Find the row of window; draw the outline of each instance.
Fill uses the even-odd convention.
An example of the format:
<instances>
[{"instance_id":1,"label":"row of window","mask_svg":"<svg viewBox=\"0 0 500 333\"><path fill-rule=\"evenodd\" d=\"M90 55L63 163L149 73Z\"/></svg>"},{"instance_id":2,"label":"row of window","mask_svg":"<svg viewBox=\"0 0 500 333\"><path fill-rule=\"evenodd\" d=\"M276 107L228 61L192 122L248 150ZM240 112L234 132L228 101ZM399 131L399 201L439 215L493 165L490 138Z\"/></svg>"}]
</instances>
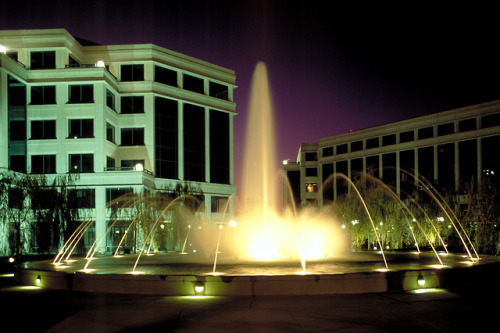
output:
<instances>
[{"instance_id":1,"label":"row of window","mask_svg":"<svg viewBox=\"0 0 500 333\"><path fill-rule=\"evenodd\" d=\"M94 138L94 132L93 119L70 119L68 122L68 138ZM31 123L31 139L35 140L52 139L56 138L56 120L33 120ZM144 128L121 128L121 146L127 146L144 145ZM111 142L115 143L115 128L111 124L107 123L106 134L106 139ZM11 126L16 126L17 122L15 121L11 121ZM18 135L20 130L10 132ZM15 140L17 138L11 138L11 140Z\"/></svg>"},{"instance_id":2,"label":"row of window","mask_svg":"<svg viewBox=\"0 0 500 333\"><path fill-rule=\"evenodd\" d=\"M68 208L75 209L96 209L96 200L95 189L91 188L82 188L80 189L68 189L67 192ZM30 196L31 206L36 209L53 209L55 196L54 189L40 189L38 193L35 195ZM134 193L132 188L106 188L106 205L109 205L122 196ZM14 188L10 188L8 194L8 204L9 208L14 208L21 209L23 206L24 196L21 190ZM228 197L216 196L211 196L211 212L224 213L227 207ZM204 196L198 195L196 197L199 204L205 200Z\"/></svg>"},{"instance_id":3,"label":"row of window","mask_svg":"<svg viewBox=\"0 0 500 333\"><path fill-rule=\"evenodd\" d=\"M377 148L381 146L389 146L395 144L427 139L437 136L442 136L470 131L478 129L477 118L471 118L458 121L456 129L453 122L408 131L395 134L391 134L380 137L376 137L333 146L325 147L322 150L322 157L344 154L350 152L355 152L360 150ZM481 124L480 128L487 128L495 126L500 126L500 113L481 116Z\"/></svg>"},{"instance_id":4,"label":"row of window","mask_svg":"<svg viewBox=\"0 0 500 333\"><path fill-rule=\"evenodd\" d=\"M69 166L68 171L70 173L90 173L94 172L94 154L69 154L68 157ZM49 154L47 155L31 155L31 173L36 174L56 174L56 154ZM121 166L120 170L134 170L137 164L140 164L144 166L144 160L121 160ZM106 171L112 171L117 170L114 159L108 156L107 159L107 164Z\"/></svg>"},{"instance_id":5,"label":"row of window","mask_svg":"<svg viewBox=\"0 0 500 333\"><path fill-rule=\"evenodd\" d=\"M31 51L30 69L38 70L43 69L56 69L56 51ZM121 76L121 82L144 81L144 64L125 64L120 66ZM178 72L174 70L165 67L154 65L154 81L160 83L172 86L178 87ZM182 77L183 79L182 88L191 91L202 94L205 94L204 83L204 79L184 73ZM228 90L228 86L214 82L209 81L209 96L225 100L229 100ZM75 67L80 66L70 55L68 67ZM9 52L10 57L17 61L17 52Z\"/></svg>"}]
</instances>

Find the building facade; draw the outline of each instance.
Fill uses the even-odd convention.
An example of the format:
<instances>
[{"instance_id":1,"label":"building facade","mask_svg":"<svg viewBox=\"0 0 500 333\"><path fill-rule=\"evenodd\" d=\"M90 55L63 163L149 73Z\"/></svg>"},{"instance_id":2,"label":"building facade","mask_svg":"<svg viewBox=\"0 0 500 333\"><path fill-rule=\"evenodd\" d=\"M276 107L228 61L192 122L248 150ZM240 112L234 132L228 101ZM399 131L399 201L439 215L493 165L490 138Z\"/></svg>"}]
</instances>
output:
<instances>
[{"instance_id":1,"label":"building facade","mask_svg":"<svg viewBox=\"0 0 500 333\"><path fill-rule=\"evenodd\" d=\"M341 174L354 181L363 174L369 173L392 187L399 196L410 195L419 179L423 179L459 195L471 180L480 181L486 175L498 175L500 171L500 159L497 151L500 146L500 100L428 115L351 132L321 139L316 143L301 143L296 163L284 162L283 168L289 180L289 185L285 183L284 194L284 205L290 204L293 197L295 205L300 206L314 205L322 206L332 202L339 196L350 191L349 183Z\"/></svg>"},{"instance_id":2,"label":"building facade","mask_svg":"<svg viewBox=\"0 0 500 333\"><path fill-rule=\"evenodd\" d=\"M63 29L29 30L0 31L0 168L26 174L66 175L78 174L74 186L79 192L83 207L93 209L97 234L106 229L108 215L104 213L106 204L119 195L130 191L139 192L145 189L168 189L180 184L192 184L202 192L206 214L216 219L221 216L230 197L235 194L233 158L233 118L236 114L233 91L236 87L234 71L151 44L127 45L97 45L75 38ZM234 213L234 204L229 201L228 214Z\"/></svg>"}]
</instances>

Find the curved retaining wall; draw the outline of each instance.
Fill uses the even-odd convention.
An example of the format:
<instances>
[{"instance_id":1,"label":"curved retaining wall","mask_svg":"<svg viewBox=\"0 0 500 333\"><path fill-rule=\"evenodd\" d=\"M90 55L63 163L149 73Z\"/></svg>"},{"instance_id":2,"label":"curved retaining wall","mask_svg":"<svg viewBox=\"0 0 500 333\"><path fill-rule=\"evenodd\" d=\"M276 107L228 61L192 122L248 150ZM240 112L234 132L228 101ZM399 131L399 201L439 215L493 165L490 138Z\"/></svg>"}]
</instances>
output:
<instances>
[{"instance_id":1,"label":"curved retaining wall","mask_svg":"<svg viewBox=\"0 0 500 333\"><path fill-rule=\"evenodd\" d=\"M253 296L276 295L310 295L329 294L370 293L427 288L446 287L452 284L460 284L467 283L466 272L473 270L477 267L462 269L436 269L387 272L351 273L342 274L306 275L237 276L148 275L67 273L58 271L33 270L16 266L15 277L20 284L31 285L54 289L90 292L103 292L149 294L156 294L176 296L198 295L215 296ZM205 286L202 292L197 293L194 288L197 283ZM423 285L418 284L418 280L424 281Z\"/></svg>"}]
</instances>

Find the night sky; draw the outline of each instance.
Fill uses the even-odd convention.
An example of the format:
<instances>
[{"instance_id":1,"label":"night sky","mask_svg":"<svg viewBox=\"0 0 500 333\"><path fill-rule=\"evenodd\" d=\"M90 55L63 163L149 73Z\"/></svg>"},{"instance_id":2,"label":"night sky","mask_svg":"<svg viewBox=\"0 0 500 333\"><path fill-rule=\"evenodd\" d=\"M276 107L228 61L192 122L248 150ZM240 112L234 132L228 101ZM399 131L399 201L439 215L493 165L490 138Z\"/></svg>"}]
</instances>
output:
<instances>
[{"instance_id":1,"label":"night sky","mask_svg":"<svg viewBox=\"0 0 500 333\"><path fill-rule=\"evenodd\" d=\"M288 158L295 160L300 142L315 142L322 138L372 126L492 100L500 98L500 53L498 49L500 28L495 9L490 7L470 4L448 6L424 5L420 2L396 6L382 5L377 2L336 5L337 1L283 1L279 0L225 1L128 1L33 1L18 0L0 2L0 30L19 29L64 28L74 35L101 44L122 44L151 43L235 70L238 88L234 91L238 115L235 119L235 159L237 186L239 182L250 80L257 61L264 61L268 68L276 116L278 144L277 169L281 160Z\"/></svg>"}]
</instances>

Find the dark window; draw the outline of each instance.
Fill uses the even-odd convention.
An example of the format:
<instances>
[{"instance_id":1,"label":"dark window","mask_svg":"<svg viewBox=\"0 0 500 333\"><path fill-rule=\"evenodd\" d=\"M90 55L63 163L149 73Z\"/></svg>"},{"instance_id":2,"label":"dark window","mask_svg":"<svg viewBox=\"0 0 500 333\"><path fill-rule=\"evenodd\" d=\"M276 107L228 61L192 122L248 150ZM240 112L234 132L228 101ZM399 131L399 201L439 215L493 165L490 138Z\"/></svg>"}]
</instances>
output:
<instances>
[{"instance_id":1,"label":"dark window","mask_svg":"<svg viewBox=\"0 0 500 333\"><path fill-rule=\"evenodd\" d=\"M68 122L69 133L68 136L70 138L91 138L94 136L93 131L93 119L70 119Z\"/></svg>"},{"instance_id":2,"label":"dark window","mask_svg":"<svg viewBox=\"0 0 500 333\"><path fill-rule=\"evenodd\" d=\"M54 51L43 51L41 52L31 52L31 69L55 69L56 67L56 52Z\"/></svg>"},{"instance_id":3,"label":"dark window","mask_svg":"<svg viewBox=\"0 0 500 333\"><path fill-rule=\"evenodd\" d=\"M38 174L52 174L56 173L56 155L32 155L31 158L31 173Z\"/></svg>"},{"instance_id":4,"label":"dark window","mask_svg":"<svg viewBox=\"0 0 500 333\"><path fill-rule=\"evenodd\" d=\"M23 120L11 120L9 123L9 137L10 141L16 141L25 140L26 138L26 122Z\"/></svg>"},{"instance_id":5,"label":"dark window","mask_svg":"<svg viewBox=\"0 0 500 333\"><path fill-rule=\"evenodd\" d=\"M211 196L211 212L216 213L225 213L227 206L228 201L228 197Z\"/></svg>"},{"instance_id":6,"label":"dark window","mask_svg":"<svg viewBox=\"0 0 500 333\"><path fill-rule=\"evenodd\" d=\"M331 147L327 147L323 148L323 157L329 156L333 156L334 151L333 150L333 146Z\"/></svg>"},{"instance_id":7,"label":"dark window","mask_svg":"<svg viewBox=\"0 0 500 333\"><path fill-rule=\"evenodd\" d=\"M121 65L121 81L125 82L126 81L143 81L144 79L144 65L142 64L132 64L130 65Z\"/></svg>"},{"instance_id":8,"label":"dark window","mask_svg":"<svg viewBox=\"0 0 500 333\"><path fill-rule=\"evenodd\" d=\"M493 114L482 116L481 123L481 127L483 128L487 128L500 125L500 113L496 113L498 114Z\"/></svg>"},{"instance_id":9,"label":"dark window","mask_svg":"<svg viewBox=\"0 0 500 333\"><path fill-rule=\"evenodd\" d=\"M477 129L476 118L470 118L472 119L460 120L459 123L459 132L463 132L475 130Z\"/></svg>"},{"instance_id":10,"label":"dark window","mask_svg":"<svg viewBox=\"0 0 500 333\"><path fill-rule=\"evenodd\" d=\"M427 181L432 182L434 179L434 147L427 147L418 149L418 171L420 176L425 178Z\"/></svg>"},{"instance_id":11,"label":"dark window","mask_svg":"<svg viewBox=\"0 0 500 333\"><path fill-rule=\"evenodd\" d=\"M229 184L230 180L230 151L229 114L227 113L215 110L210 110L210 182L214 183Z\"/></svg>"},{"instance_id":12,"label":"dark window","mask_svg":"<svg viewBox=\"0 0 500 333\"><path fill-rule=\"evenodd\" d=\"M109 171L114 170L116 166L116 162L115 159L109 156L106 156L106 170Z\"/></svg>"},{"instance_id":13,"label":"dark window","mask_svg":"<svg viewBox=\"0 0 500 333\"><path fill-rule=\"evenodd\" d=\"M107 107L115 111L116 111L115 106L115 96L108 88L106 91L106 103Z\"/></svg>"},{"instance_id":14,"label":"dark window","mask_svg":"<svg viewBox=\"0 0 500 333\"><path fill-rule=\"evenodd\" d=\"M183 79L183 88L187 90L202 94L204 93L204 80L200 78L196 77L186 74L184 74Z\"/></svg>"},{"instance_id":15,"label":"dark window","mask_svg":"<svg viewBox=\"0 0 500 333\"><path fill-rule=\"evenodd\" d=\"M70 55L68 57L68 67L80 67L80 63L76 60Z\"/></svg>"},{"instance_id":16,"label":"dark window","mask_svg":"<svg viewBox=\"0 0 500 333\"><path fill-rule=\"evenodd\" d=\"M414 141L414 131L408 131L400 133L400 143L402 143Z\"/></svg>"},{"instance_id":17,"label":"dark window","mask_svg":"<svg viewBox=\"0 0 500 333\"><path fill-rule=\"evenodd\" d=\"M400 183L401 197L404 198L408 197L412 197L415 186L415 154L414 150L400 151Z\"/></svg>"},{"instance_id":18,"label":"dark window","mask_svg":"<svg viewBox=\"0 0 500 333\"><path fill-rule=\"evenodd\" d=\"M186 180L199 181L205 181L205 112L204 108L186 103L184 106L184 155L185 159L184 168L184 175Z\"/></svg>"},{"instance_id":19,"label":"dark window","mask_svg":"<svg viewBox=\"0 0 500 333\"><path fill-rule=\"evenodd\" d=\"M91 84L86 84L84 85L70 85L69 88L69 103L93 103L94 101L93 90L93 85Z\"/></svg>"},{"instance_id":20,"label":"dark window","mask_svg":"<svg viewBox=\"0 0 500 333\"><path fill-rule=\"evenodd\" d=\"M115 143L115 127L112 125L108 123L106 123L106 139L111 142L114 143Z\"/></svg>"},{"instance_id":21,"label":"dark window","mask_svg":"<svg viewBox=\"0 0 500 333\"><path fill-rule=\"evenodd\" d=\"M122 128L121 131L121 145L123 146L127 146L144 145L144 128Z\"/></svg>"},{"instance_id":22,"label":"dark window","mask_svg":"<svg viewBox=\"0 0 500 333\"><path fill-rule=\"evenodd\" d=\"M54 189L40 188L36 188L38 189L30 194L31 204L31 208L36 210L37 209L52 209L56 208L58 192Z\"/></svg>"},{"instance_id":23,"label":"dark window","mask_svg":"<svg viewBox=\"0 0 500 333\"><path fill-rule=\"evenodd\" d=\"M454 134L454 123L445 123L447 124L442 124L438 125L438 136L442 136L447 135Z\"/></svg>"},{"instance_id":24,"label":"dark window","mask_svg":"<svg viewBox=\"0 0 500 333\"><path fill-rule=\"evenodd\" d=\"M94 159L93 154L70 154L69 157L69 172L72 173L90 173L94 171Z\"/></svg>"},{"instance_id":25,"label":"dark window","mask_svg":"<svg viewBox=\"0 0 500 333\"><path fill-rule=\"evenodd\" d=\"M317 161L317 153L315 152L306 152L305 155L305 161Z\"/></svg>"},{"instance_id":26,"label":"dark window","mask_svg":"<svg viewBox=\"0 0 500 333\"><path fill-rule=\"evenodd\" d=\"M395 186L396 184L396 153L391 153L387 154L383 154L382 157L382 165L383 169L382 174L382 178L383 182L390 186Z\"/></svg>"},{"instance_id":27,"label":"dark window","mask_svg":"<svg viewBox=\"0 0 500 333\"><path fill-rule=\"evenodd\" d=\"M348 192L349 187L348 182L346 178L348 174L348 162L346 161L339 161L338 163L337 161L335 168L336 168L335 172L336 186L336 196L338 197L347 194Z\"/></svg>"},{"instance_id":28,"label":"dark window","mask_svg":"<svg viewBox=\"0 0 500 333\"><path fill-rule=\"evenodd\" d=\"M366 173L376 178L379 178L379 169L380 171L379 164L379 156L377 155L373 156L370 156L366 157Z\"/></svg>"},{"instance_id":29,"label":"dark window","mask_svg":"<svg viewBox=\"0 0 500 333\"><path fill-rule=\"evenodd\" d=\"M228 86L213 82L209 82L209 94L210 96L225 100L229 99L228 91L229 93Z\"/></svg>"},{"instance_id":30,"label":"dark window","mask_svg":"<svg viewBox=\"0 0 500 333\"><path fill-rule=\"evenodd\" d=\"M421 140L429 138L432 138L434 135L433 131L433 127L425 127L427 128L422 128L418 130L418 139Z\"/></svg>"},{"instance_id":31,"label":"dark window","mask_svg":"<svg viewBox=\"0 0 500 333\"><path fill-rule=\"evenodd\" d=\"M386 135L382 137L382 146L385 146L392 145L396 144L396 135L394 134L390 134L392 135Z\"/></svg>"},{"instance_id":32,"label":"dark window","mask_svg":"<svg viewBox=\"0 0 500 333\"><path fill-rule=\"evenodd\" d=\"M123 96L125 97L121 97L121 113L124 114L140 113L144 113L144 96Z\"/></svg>"},{"instance_id":33,"label":"dark window","mask_svg":"<svg viewBox=\"0 0 500 333\"><path fill-rule=\"evenodd\" d=\"M498 153L498 147L500 147L500 136L494 136L481 139L482 172L487 175L492 175L497 178L500 173L500 156ZM461 172L460 178L464 180L468 177L463 177ZM468 173L473 174L473 171ZM462 150L460 153L462 157ZM471 161L470 157L468 161ZM470 156L470 154L467 155Z\"/></svg>"},{"instance_id":34,"label":"dark window","mask_svg":"<svg viewBox=\"0 0 500 333\"><path fill-rule=\"evenodd\" d=\"M11 208L18 209L22 209L24 205L25 195L22 189L16 188L9 188L8 191L8 207Z\"/></svg>"},{"instance_id":35,"label":"dark window","mask_svg":"<svg viewBox=\"0 0 500 333\"><path fill-rule=\"evenodd\" d=\"M84 208L90 209L95 208L95 189L68 189L68 207L75 209L81 209L79 208L86 209Z\"/></svg>"},{"instance_id":36,"label":"dark window","mask_svg":"<svg viewBox=\"0 0 500 333\"><path fill-rule=\"evenodd\" d=\"M160 178L177 179L178 177L178 102L174 100L159 97L155 97L155 175Z\"/></svg>"},{"instance_id":37,"label":"dark window","mask_svg":"<svg viewBox=\"0 0 500 333\"><path fill-rule=\"evenodd\" d=\"M362 158L358 158L356 159L352 159L350 164L351 172L351 179L354 181L359 180L361 177L363 170L363 160Z\"/></svg>"},{"instance_id":38,"label":"dark window","mask_svg":"<svg viewBox=\"0 0 500 333\"><path fill-rule=\"evenodd\" d=\"M322 164L322 168L323 194L323 201L324 205L328 204L329 202L333 201L334 197L333 186L334 182L333 173L333 163Z\"/></svg>"},{"instance_id":39,"label":"dark window","mask_svg":"<svg viewBox=\"0 0 500 333\"><path fill-rule=\"evenodd\" d=\"M438 158L438 181L440 185L450 190L455 190L455 143L450 143L437 146ZM476 160L476 158L473 159Z\"/></svg>"},{"instance_id":40,"label":"dark window","mask_svg":"<svg viewBox=\"0 0 500 333\"><path fill-rule=\"evenodd\" d=\"M305 176L308 177L316 177L318 176L317 169L318 168L306 168L305 172Z\"/></svg>"},{"instance_id":41,"label":"dark window","mask_svg":"<svg viewBox=\"0 0 500 333\"><path fill-rule=\"evenodd\" d=\"M122 160L121 162L121 166L122 170L135 170L136 166L139 164L141 164L144 168L144 160Z\"/></svg>"},{"instance_id":42,"label":"dark window","mask_svg":"<svg viewBox=\"0 0 500 333\"><path fill-rule=\"evenodd\" d=\"M361 141L355 141L357 142L352 142L351 145L351 152L359 151L363 149L363 142Z\"/></svg>"},{"instance_id":43,"label":"dark window","mask_svg":"<svg viewBox=\"0 0 500 333\"><path fill-rule=\"evenodd\" d=\"M348 144L346 143L347 144L343 144L337 145L336 150L337 148L336 154L338 155L340 154L344 154L348 152Z\"/></svg>"},{"instance_id":44,"label":"dark window","mask_svg":"<svg viewBox=\"0 0 500 333\"><path fill-rule=\"evenodd\" d=\"M469 140L460 142L458 147L459 151L459 178L462 186L466 184L471 185L473 184L473 179L477 180L477 158L478 160L477 151L477 140ZM493 138L483 138L482 141L483 170L489 169L491 165L489 161L493 161L497 159L498 146L495 146L494 149L488 151L484 149L488 142L496 142L494 141L489 141ZM496 141L497 145L499 143L497 139Z\"/></svg>"},{"instance_id":45,"label":"dark window","mask_svg":"<svg viewBox=\"0 0 500 333\"><path fill-rule=\"evenodd\" d=\"M379 147L379 138L377 137L375 138L371 138L366 140L366 149L370 149Z\"/></svg>"},{"instance_id":46,"label":"dark window","mask_svg":"<svg viewBox=\"0 0 500 333\"><path fill-rule=\"evenodd\" d=\"M56 87L54 86L32 86L31 89L31 104L35 105L52 104L56 104Z\"/></svg>"},{"instance_id":47,"label":"dark window","mask_svg":"<svg viewBox=\"0 0 500 333\"><path fill-rule=\"evenodd\" d=\"M11 170L20 172L25 173L26 171L26 155L10 155L9 158L9 169Z\"/></svg>"},{"instance_id":48,"label":"dark window","mask_svg":"<svg viewBox=\"0 0 500 333\"><path fill-rule=\"evenodd\" d=\"M173 70L166 68L158 66L155 66L155 73L154 80L157 82L168 85L176 87L178 86L177 79L177 72Z\"/></svg>"},{"instance_id":49,"label":"dark window","mask_svg":"<svg viewBox=\"0 0 500 333\"><path fill-rule=\"evenodd\" d=\"M118 204L117 206L121 206L119 204L119 199L120 197L129 196L133 195L133 189L131 188L106 188L106 204L108 204L113 203Z\"/></svg>"},{"instance_id":50,"label":"dark window","mask_svg":"<svg viewBox=\"0 0 500 333\"><path fill-rule=\"evenodd\" d=\"M56 121L54 120L39 120L37 121L31 121L31 139L55 139L56 137Z\"/></svg>"}]
</instances>

